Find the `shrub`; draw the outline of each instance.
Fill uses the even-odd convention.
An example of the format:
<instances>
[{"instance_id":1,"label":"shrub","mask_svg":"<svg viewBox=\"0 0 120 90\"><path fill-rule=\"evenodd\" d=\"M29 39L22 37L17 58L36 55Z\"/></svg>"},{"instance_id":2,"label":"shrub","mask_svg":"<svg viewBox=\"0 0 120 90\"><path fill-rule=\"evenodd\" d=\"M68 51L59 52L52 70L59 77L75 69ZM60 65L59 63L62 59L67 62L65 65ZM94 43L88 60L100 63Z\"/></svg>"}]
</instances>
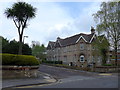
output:
<instances>
[{"instance_id":1,"label":"shrub","mask_svg":"<svg viewBox=\"0 0 120 90\"><path fill-rule=\"evenodd\" d=\"M112 66L112 64L103 64L103 66Z\"/></svg>"},{"instance_id":2,"label":"shrub","mask_svg":"<svg viewBox=\"0 0 120 90\"><path fill-rule=\"evenodd\" d=\"M39 61L33 56L27 55L22 55L8 54L0 54L1 57L2 55L2 65L11 65L24 66L28 66L39 65Z\"/></svg>"}]
</instances>

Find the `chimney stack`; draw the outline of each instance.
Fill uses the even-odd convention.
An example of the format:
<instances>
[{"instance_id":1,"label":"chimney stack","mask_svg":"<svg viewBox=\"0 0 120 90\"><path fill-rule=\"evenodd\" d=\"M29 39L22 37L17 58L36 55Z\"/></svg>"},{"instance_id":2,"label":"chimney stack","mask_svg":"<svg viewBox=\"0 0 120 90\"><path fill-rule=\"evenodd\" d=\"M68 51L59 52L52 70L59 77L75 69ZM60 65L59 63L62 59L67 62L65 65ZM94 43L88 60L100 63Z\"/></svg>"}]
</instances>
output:
<instances>
[{"instance_id":1,"label":"chimney stack","mask_svg":"<svg viewBox=\"0 0 120 90\"><path fill-rule=\"evenodd\" d=\"M96 32L95 31L95 30L93 26L91 26L91 34Z\"/></svg>"},{"instance_id":2,"label":"chimney stack","mask_svg":"<svg viewBox=\"0 0 120 90\"><path fill-rule=\"evenodd\" d=\"M57 37L57 40L61 39L59 38L61 37Z\"/></svg>"}]
</instances>

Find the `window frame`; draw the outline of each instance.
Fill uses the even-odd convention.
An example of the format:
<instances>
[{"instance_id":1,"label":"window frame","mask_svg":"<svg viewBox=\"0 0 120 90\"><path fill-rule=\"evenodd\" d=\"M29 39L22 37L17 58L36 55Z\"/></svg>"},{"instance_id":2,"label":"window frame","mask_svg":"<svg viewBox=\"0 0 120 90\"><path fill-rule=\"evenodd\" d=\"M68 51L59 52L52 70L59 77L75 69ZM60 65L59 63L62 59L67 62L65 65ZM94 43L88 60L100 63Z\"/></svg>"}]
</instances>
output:
<instances>
[{"instance_id":1,"label":"window frame","mask_svg":"<svg viewBox=\"0 0 120 90\"><path fill-rule=\"evenodd\" d=\"M80 50L84 50L85 48L84 49L84 44L82 42L80 45Z\"/></svg>"},{"instance_id":2,"label":"window frame","mask_svg":"<svg viewBox=\"0 0 120 90\"><path fill-rule=\"evenodd\" d=\"M80 55L80 62L85 62L85 58L84 55ZM82 57L83 59L84 60L81 59Z\"/></svg>"}]
</instances>

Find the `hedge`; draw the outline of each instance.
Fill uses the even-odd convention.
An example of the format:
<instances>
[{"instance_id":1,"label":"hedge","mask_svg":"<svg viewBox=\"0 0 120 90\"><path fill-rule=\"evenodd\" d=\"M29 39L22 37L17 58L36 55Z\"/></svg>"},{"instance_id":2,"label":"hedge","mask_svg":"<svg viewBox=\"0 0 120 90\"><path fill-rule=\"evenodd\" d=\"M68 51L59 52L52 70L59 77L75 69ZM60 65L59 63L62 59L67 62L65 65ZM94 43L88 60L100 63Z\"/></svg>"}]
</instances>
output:
<instances>
[{"instance_id":1,"label":"hedge","mask_svg":"<svg viewBox=\"0 0 120 90\"><path fill-rule=\"evenodd\" d=\"M103 64L103 66L112 66L112 64Z\"/></svg>"},{"instance_id":2,"label":"hedge","mask_svg":"<svg viewBox=\"0 0 120 90\"><path fill-rule=\"evenodd\" d=\"M1 57L2 55L2 65L11 65L24 66L30 66L39 65L39 61L33 56L27 55L22 55L8 54L0 54Z\"/></svg>"}]
</instances>

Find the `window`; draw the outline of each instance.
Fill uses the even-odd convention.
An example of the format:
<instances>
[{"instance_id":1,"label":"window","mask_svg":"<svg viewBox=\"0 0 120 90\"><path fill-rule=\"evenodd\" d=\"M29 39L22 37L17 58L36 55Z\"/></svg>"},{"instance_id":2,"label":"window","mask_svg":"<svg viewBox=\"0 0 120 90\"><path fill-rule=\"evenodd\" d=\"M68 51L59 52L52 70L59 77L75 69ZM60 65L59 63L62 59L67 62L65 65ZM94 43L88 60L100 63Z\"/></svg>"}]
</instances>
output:
<instances>
[{"instance_id":1,"label":"window","mask_svg":"<svg viewBox=\"0 0 120 90\"><path fill-rule=\"evenodd\" d=\"M66 47L64 47L63 51L66 52Z\"/></svg>"},{"instance_id":2,"label":"window","mask_svg":"<svg viewBox=\"0 0 120 90\"><path fill-rule=\"evenodd\" d=\"M93 60L95 60L95 56L92 56L92 62L96 62Z\"/></svg>"},{"instance_id":3,"label":"window","mask_svg":"<svg viewBox=\"0 0 120 90\"><path fill-rule=\"evenodd\" d=\"M76 52L76 45L74 45L74 49Z\"/></svg>"},{"instance_id":4,"label":"window","mask_svg":"<svg viewBox=\"0 0 120 90\"><path fill-rule=\"evenodd\" d=\"M84 50L84 44L80 44L80 50Z\"/></svg>"},{"instance_id":5,"label":"window","mask_svg":"<svg viewBox=\"0 0 120 90\"><path fill-rule=\"evenodd\" d=\"M54 50L53 51L54 53Z\"/></svg>"},{"instance_id":6,"label":"window","mask_svg":"<svg viewBox=\"0 0 120 90\"><path fill-rule=\"evenodd\" d=\"M72 46L69 46L69 52L73 51L72 50Z\"/></svg>"},{"instance_id":7,"label":"window","mask_svg":"<svg viewBox=\"0 0 120 90\"><path fill-rule=\"evenodd\" d=\"M65 48L65 52L67 52L67 45Z\"/></svg>"},{"instance_id":8,"label":"window","mask_svg":"<svg viewBox=\"0 0 120 90\"><path fill-rule=\"evenodd\" d=\"M95 50L95 47L93 45L92 50Z\"/></svg>"},{"instance_id":9,"label":"window","mask_svg":"<svg viewBox=\"0 0 120 90\"><path fill-rule=\"evenodd\" d=\"M64 60L66 63L67 59L67 56L64 56Z\"/></svg>"},{"instance_id":10,"label":"window","mask_svg":"<svg viewBox=\"0 0 120 90\"><path fill-rule=\"evenodd\" d=\"M101 61L101 57L99 55L98 57L98 62L100 62Z\"/></svg>"},{"instance_id":11,"label":"window","mask_svg":"<svg viewBox=\"0 0 120 90\"><path fill-rule=\"evenodd\" d=\"M88 47L87 47L89 51L90 49L89 45Z\"/></svg>"},{"instance_id":12,"label":"window","mask_svg":"<svg viewBox=\"0 0 120 90\"><path fill-rule=\"evenodd\" d=\"M52 57L52 61L54 61L54 57Z\"/></svg>"},{"instance_id":13,"label":"window","mask_svg":"<svg viewBox=\"0 0 120 90\"><path fill-rule=\"evenodd\" d=\"M84 56L82 54L80 57L80 62L84 62Z\"/></svg>"}]
</instances>

